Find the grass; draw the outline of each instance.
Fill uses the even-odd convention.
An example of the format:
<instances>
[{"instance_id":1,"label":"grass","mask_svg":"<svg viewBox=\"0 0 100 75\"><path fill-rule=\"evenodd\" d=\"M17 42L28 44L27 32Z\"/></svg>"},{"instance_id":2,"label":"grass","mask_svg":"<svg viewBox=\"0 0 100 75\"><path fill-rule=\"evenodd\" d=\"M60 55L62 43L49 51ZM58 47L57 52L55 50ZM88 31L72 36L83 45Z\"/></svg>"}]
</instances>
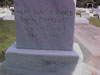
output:
<instances>
[{"instance_id":1,"label":"grass","mask_svg":"<svg viewBox=\"0 0 100 75\"><path fill-rule=\"evenodd\" d=\"M15 21L6 21L0 20L0 62L2 62L5 58L5 50L6 52L7 48L11 47L9 46L14 43L16 39L15 36L14 22Z\"/></svg>"},{"instance_id":2,"label":"grass","mask_svg":"<svg viewBox=\"0 0 100 75\"><path fill-rule=\"evenodd\" d=\"M90 24L94 25L98 27L100 27L100 19L91 17L90 19L89 17L89 20Z\"/></svg>"}]
</instances>

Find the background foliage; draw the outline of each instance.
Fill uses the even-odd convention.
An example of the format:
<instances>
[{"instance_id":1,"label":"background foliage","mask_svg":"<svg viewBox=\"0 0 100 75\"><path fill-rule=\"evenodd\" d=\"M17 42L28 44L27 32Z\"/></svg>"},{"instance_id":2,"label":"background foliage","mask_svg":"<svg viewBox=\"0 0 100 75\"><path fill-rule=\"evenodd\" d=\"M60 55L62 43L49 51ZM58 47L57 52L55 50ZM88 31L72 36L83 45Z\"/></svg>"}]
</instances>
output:
<instances>
[{"instance_id":1,"label":"background foliage","mask_svg":"<svg viewBox=\"0 0 100 75\"><path fill-rule=\"evenodd\" d=\"M99 5L100 7L100 0L77 0L77 7L82 7L86 8L87 7L87 3L92 3L96 9Z\"/></svg>"},{"instance_id":2,"label":"background foliage","mask_svg":"<svg viewBox=\"0 0 100 75\"><path fill-rule=\"evenodd\" d=\"M0 62L4 60L5 56L5 52L7 49L8 48L15 42L16 38L15 34L14 21L8 21L0 20Z\"/></svg>"},{"instance_id":3,"label":"background foliage","mask_svg":"<svg viewBox=\"0 0 100 75\"><path fill-rule=\"evenodd\" d=\"M77 7L86 7L87 5L87 3L93 3L94 5L94 7L98 7L99 4L100 6L100 0L77 0ZM7 6L5 5L12 6L13 6L13 0L0 0L0 5L3 6Z\"/></svg>"},{"instance_id":4,"label":"background foliage","mask_svg":"<svg viewBox=\"0 0 100 75\"><path fill-rule=\"evenodd\" d=\"M0 0L0 6L8 6L6 5L10 6L13 6L13 0Z\"/></svg>"}]
</instances>

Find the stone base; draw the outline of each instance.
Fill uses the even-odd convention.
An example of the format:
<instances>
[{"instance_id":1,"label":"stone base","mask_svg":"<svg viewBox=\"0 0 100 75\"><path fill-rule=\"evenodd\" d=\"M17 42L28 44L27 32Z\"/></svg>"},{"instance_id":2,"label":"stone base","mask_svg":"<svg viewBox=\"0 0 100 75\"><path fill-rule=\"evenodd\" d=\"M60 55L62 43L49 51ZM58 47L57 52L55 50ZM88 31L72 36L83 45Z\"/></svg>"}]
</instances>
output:
<instances>
[{"instance_id":1,"label":"stone base","mask_svg":"<svg viewBox=\"0 0 100 75\"><path fill-rule=\"evenodd\" d=\"M64 51L48 50L40 50L24 49L16 49L16 44L12 45L6 52L6 75L72 75L72 74L75 69L78 62L79 57L77 53L74 51Z\"/></svg>"}]
</instances>

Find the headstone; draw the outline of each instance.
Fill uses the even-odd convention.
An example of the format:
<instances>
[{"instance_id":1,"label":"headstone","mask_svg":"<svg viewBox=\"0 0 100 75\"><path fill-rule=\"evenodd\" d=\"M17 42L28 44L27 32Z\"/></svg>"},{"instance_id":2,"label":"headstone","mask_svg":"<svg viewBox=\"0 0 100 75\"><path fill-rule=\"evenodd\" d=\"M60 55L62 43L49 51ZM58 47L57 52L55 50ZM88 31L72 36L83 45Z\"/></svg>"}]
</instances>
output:
<instances>
[{"instance_id":1,"label":"headstone","mask_svg":"<svg viewBox=\"0 0 100 75\"><path fill-rule=\"evenodd\" d=\"M86 13L90 13L89 9L87 7L86 12Z\"/></svg>"},{"instance_id":2,"label":"headstone","mask_svg":"<svg viewBox=\"0 0 100 75\"><path fill-rule=\"evenodd\" d=\"M0 13L3 13L4 12L2 7L1 9L0 7Z\"/></svg>"},{"instance_id":3,"label":"headstone","mask_svg":"<svg viewBox=\"0 0 100 75\"><path fill-rule=\"evenodd\" d=\"M92 13L90 13L90 17L94 17L94 14Z\"/></svg>"},{"instance_id":4,"label":"headstone","mask_svg":"<svg viewBox=\"0 0 100 75\"><path fill-rule=\"evenodd\" d=\"M12 15L12 13L8 8L4 8L4 12L8 17L8 15Z\"/></svg>"},{"instance_id":5,"label":"headstone","mask_svg":"<svg viewBox=\"0 0 100 75\"><path fill-rule=\"evenodd\" d=\"M81 17L77 17L76 15L75 22L77 24L89 24L89 20L87 18Z\"/></svg>"},{"instance_id":6,"label":"headstone","mask_svg":"<svg viewBox=\"0 0 100 75\"><path fill-rule=\"evenodd\" d=\"M86 18L90 18L90 13L81 13L81 17Z\"/></svg>"},{"instance_id":7,"label":"headstone","mask_svg":"<svg viewBox=\"0 0 100 75\"><path fill-rule=\"evenodd\" d=\"M0 19L4 17L6 14L4 13L0 13Z\"/></svg>"},{"instance_id":8,"label":"headstone","mask_svg":"<svg viewBox=\"0 0 100 75\"><path fill-rule=\"evenodd\" d=\"M100 6L98 6L98 9L100 9Z\"/></svg>"},{"instance_id":9,"label":"headstone","mask_svg":"<svg viewBox=\"0 0 100 75\"><path fill-rule=\"evenodd\" d=\"M3 20L11 20L11 21L15 20L15 19L14 15L7 15L3 17Z\"/></svg>"},{"instance_id":10,"label":"headstone","mask_svg":"<svg viewBox=\"0 0 100 75\"><path fill-rule=\"evenodd\" d=\"M46 0L42 1L38 0L31 0L28 4L26 0L20 1L15 0L15 5L16 13L15 11L16 17L16 27L17 41L16 39L17 48L27 49L25 48L32 49L50 50L63 50L67 51L72 50L73 42L74 25L75 9L75 5L73 0L70 1L66 0L61 1L53 0ZM26 7L27 5L27 9ZM68 3L70 4L67 4Z\"/></svg>"},{"instance_id":11,"label":"headstone","mask_svg":"<svg viewBox=\"0 0 100 75\"><path fill-rule=\"evenodd\" d=\"M29 0L31 1L25 0L14 0L15 6L15 13L16 31L16 44L12 45L6 52L6 73L9 75L72 75L73 71L74 71L78 61L79 57L73 48L73 42L75 15L75 0Z\"/></svg>"},{"instance_id":12,"label":"headstone","mask_svg":"<svg viewBox=\"0 0 100 75\"><path fill-rule=\"evenodd\" d=\"M99 20L100 18L100 13L99 15Z\"/></svg>"},{"instance_id":13,"label":"headstone","mask_svg":"<svg viewBox=\"0 0 100 75\"><path fill-rule=\"evenodd\" d=\"M100 14L100 9L93 9L93 13L96 14Z\"/></svg>"}]
</instances>

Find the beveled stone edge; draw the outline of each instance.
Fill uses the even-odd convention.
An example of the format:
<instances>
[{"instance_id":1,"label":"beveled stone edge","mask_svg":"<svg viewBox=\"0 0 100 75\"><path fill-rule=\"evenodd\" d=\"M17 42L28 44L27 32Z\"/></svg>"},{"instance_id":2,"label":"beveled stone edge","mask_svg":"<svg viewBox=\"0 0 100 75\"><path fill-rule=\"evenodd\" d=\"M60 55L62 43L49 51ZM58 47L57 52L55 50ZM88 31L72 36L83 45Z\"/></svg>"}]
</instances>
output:
<instances>
[{"instance_id":1,"label":"beveled stone edge","mask_svg":"<svg viewBox=\"0 0 100 75\"><path fill-rule=\"evenodd\" d=\"M17 49L16 46L16 42L9 48L8 49L6 52L6 55L8 53L12 53L25 54L31 54L44 55L55 55L68 56L75 56L79 57L76 51L75 52L75 48L73 51L66 51L52 50L42 50L28 49Z\"/></svg>"}]
</instances>

